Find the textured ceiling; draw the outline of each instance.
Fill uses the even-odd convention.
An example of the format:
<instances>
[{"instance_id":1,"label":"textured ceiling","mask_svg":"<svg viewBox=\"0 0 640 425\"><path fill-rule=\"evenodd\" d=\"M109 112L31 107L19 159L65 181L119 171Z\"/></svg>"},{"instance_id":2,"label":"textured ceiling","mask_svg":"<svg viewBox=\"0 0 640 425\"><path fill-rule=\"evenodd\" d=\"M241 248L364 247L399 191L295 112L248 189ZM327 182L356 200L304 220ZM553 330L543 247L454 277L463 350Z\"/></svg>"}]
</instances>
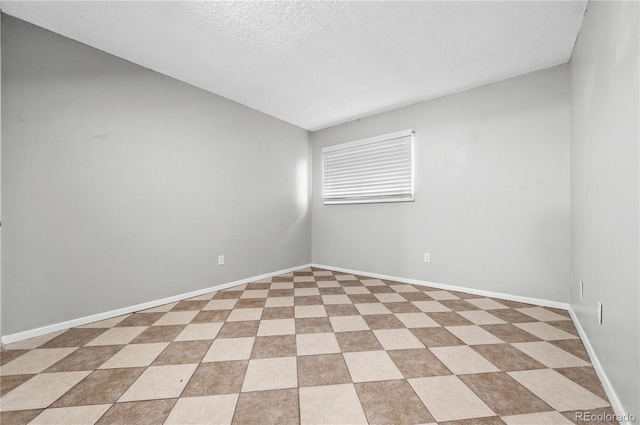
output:
<instances>
[{"instance_id":1,"label":"textured ceiling","mask_svg":"<svg viewBox=\"0 0 640 425\"><path fill-rule=\"evenodd\" d=\"M586 6L586 1L460 2L85 2L15 2L1 1L3 12L248 106L309 130L315 130L361 117L567 62L570 58Z\"/></svg>"}]
</instances>

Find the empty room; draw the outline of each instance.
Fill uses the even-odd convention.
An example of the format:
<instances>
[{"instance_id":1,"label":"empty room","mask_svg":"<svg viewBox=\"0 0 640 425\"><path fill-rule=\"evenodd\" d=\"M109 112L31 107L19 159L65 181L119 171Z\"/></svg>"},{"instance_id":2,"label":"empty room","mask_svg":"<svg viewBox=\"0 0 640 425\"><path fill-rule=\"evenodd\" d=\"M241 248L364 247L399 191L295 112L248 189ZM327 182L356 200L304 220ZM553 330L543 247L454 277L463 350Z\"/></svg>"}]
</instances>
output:
<instances>
[{"instance_id":1,"label":"empty room","mask_svg":"<svg viewBox=\"0 0 640 425\"><path fill-rule=\"evenodd\" d=\"M404 424L455 425L638 424L640 420L640 1L295 1L291 2L1 1L0 424L5 425L50 424L257 424Z\"/></svg>"}]
</instances>

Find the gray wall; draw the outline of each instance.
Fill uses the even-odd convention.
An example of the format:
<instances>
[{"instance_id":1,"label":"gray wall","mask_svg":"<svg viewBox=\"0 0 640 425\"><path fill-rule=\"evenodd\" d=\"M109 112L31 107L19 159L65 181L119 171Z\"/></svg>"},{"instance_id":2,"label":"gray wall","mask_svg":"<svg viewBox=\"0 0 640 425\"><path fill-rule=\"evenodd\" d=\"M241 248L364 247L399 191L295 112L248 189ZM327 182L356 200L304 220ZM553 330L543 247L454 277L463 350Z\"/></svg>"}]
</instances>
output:
<instances>
[{"instance_id":1,"label":"gray wall","mask_svg":"<svg viewBox=\"0 0 640 425\"><path fill-rule=\"evenodd\" d=\"M0 337L2 334L2 272L1 274L2 267L2 263L1 242L0 244ZM1 181L1 149L2 143L1 130L0 133L0 224L1 222L1 192L2 188ZM1 41L2 27L1 23L2 21L0 18L0 80L1 82L2 68L2 43ZM0 129L2 128L1 121L1 101L0 104ZM2 86L0 83L0 99L2 99ZM0 225L0 242L2 239L2 228ZM2 343L0 340L0 348L2 347ZM0 11L1 14L1 8Z\"/></svg>"},{"instance_id":2,"label":"gray wall","mask_svg":"<svg viewBox=\"0 0 640 425\"><path fill-rule=\"evenodd\" d=\"M569 149L570 91L569 71L565 65L530 74L319 131L312 134L313 175L312 226L312 259L315 263L511 294L567 302L569 295L570 267ZM323 205L321 198L321 147L401 130L409 128L415 129L415 202L394 204ZM431 253L431 263L423 263L423 252Z\"/></svg>"},{"instance_id":3,"label":"gray wall","mask_svg":"<svg viewBox=\"0 0 640 425\"><path fill-rule=\"evenodd\" d=\"M572 85L571 180L572 214L572 267L574 274L571 297L572 306L596 353L623 404L625 410L640 416L639 369L640 319L638 310L640 281L639 274L639 220L639 154L639 50L639 4L635 2L590 2L571 61ZM597 301L603 302L603 325L597 323ZM579 300L578 281L584 281L584 300Z\"/></svg>"},{"instance_id":4,"label":"gray wall","mask_svg":"<svg viewBox=\"0 0 640 425\"><path fill-rule=\"evenodd\" d=\"M2 331L5 335L307 263L310 259L310 223L308 211L308 185L309 139L306 131L230 101L10 17L2 15L2 190L3 218L2 253ZM216 266L218 254L226 255L226 266Z\"/></svg>"}]
</instances>

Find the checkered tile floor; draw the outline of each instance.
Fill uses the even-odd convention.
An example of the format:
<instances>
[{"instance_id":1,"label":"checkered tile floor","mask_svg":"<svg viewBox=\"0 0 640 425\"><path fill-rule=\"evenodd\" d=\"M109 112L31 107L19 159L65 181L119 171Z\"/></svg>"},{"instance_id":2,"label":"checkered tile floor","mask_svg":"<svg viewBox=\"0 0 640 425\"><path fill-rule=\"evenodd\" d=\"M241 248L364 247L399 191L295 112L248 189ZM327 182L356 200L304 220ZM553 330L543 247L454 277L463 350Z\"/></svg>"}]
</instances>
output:
<instances>
[{"instance_id":1,"label":"checkered tile floor","mask_svg":"<svg viewBox=\"0 0 640 425\"><path fill-rule=\"evenodd\" d=\"M13 344L1 354L0 423L5 424L299 424L568 424L577 422L575 412L614 413L567 312L542 307L316 269L307 269Z\"/></svg>"}]
</instances>

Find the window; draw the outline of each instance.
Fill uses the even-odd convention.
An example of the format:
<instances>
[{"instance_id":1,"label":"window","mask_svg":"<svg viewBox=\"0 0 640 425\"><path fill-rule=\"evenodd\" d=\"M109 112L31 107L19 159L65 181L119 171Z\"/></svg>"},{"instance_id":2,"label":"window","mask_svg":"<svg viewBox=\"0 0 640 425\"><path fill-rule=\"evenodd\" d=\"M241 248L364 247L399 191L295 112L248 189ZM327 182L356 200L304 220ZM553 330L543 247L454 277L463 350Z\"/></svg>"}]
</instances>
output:
<instances>
[{"instance_id":1,"label":"window","mask_svg":"<svg viewBox=\"0 0 640 425\"><path fill-rule=\"evenodd\" d=\"M412 129L371 138L328 147L322 149L323 169L323 199L325 204L370 203L387 202L400 202L413 201L413 134Z\"/></svg>"}]
</instances>

